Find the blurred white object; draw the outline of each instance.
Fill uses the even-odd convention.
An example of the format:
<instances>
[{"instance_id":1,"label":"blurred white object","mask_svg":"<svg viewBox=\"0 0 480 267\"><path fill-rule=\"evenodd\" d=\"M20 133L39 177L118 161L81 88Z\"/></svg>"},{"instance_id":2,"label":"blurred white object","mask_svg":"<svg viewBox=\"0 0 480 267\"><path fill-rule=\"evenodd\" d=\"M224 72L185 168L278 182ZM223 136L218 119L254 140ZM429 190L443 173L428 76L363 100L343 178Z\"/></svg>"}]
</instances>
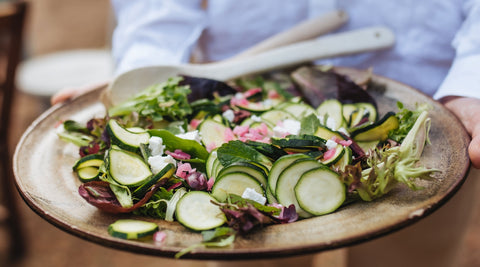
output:
<instances>
[{"instance_id":1,"label":"blurred white object","mask_svg":"<svg viewBox=\"0 0 480 267\"><path fill-rule=\"evenodd\" d=\"M16 82L18 89L33 95L48 97L53 95L63 89L74 87L81 87L106 81L112 78L114 70L114 63L109 50L103 49L80 49L76 50L69 50L57 52L36 57L27 60L21 63L17 72Z\"/></svg>"}]
</instances>

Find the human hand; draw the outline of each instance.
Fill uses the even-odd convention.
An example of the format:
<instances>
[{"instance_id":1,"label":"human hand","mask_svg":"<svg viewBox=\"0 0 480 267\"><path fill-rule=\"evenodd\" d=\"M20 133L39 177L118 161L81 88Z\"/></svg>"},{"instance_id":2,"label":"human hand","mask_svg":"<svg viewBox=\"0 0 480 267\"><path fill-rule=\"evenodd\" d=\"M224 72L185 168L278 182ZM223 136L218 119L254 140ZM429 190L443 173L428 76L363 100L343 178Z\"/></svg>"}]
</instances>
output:
<instances>
[{"instance_id":1,"label":"human hand","mask_svg":"<svg viewBox=\"0 0 480 267\"><path fill-rule=\"evenodd\" d=\"M61 90L52 96L50 100L52 106L53 105L54 105L74 98L93 90L100 87L106 86L109 83L106 81L102 82L100 82L80 87L71 87L65 88Z\"/></svg>"},{"instance_id":2,"label":"human hand","mask_svg":"<svg viewBox=\"0 0 480 267\"><path fill-rule=\"evenodd\" d=\"M464 97L449 96L442 99L441 102L451 111L458 117L465 127L467 131L470 135L472 139L469 145L468 151L470 159L472 164L475 168L480 169L480 99Z\"/></svg>"}]
</instances>

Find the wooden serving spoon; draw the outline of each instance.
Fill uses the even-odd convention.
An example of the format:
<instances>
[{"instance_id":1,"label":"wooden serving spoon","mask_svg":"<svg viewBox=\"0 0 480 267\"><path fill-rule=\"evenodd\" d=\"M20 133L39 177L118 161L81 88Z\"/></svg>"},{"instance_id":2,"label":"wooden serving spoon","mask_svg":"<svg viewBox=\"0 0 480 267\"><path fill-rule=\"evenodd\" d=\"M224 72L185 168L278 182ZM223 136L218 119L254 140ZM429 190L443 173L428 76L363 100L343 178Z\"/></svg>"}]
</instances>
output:
<instances>
[{"instance_id":1,"label":"wooden serving spoon","mask_svg":"<svg viewBox=\"0 0 480 267\"><path fill-rule=\"evenodd\" d=\"M114 105L121 103L136 93L153 84L164 82L170 77L181 74L225 81L242 76L290 66L319 59L341 56L387 48L392 46L395 41L394 34L386 27L371 27L352 31L334 34L313 40L296 43L263 52L254 56L244 57L234 60L229 60L206 64L159 65L139 68L126 72L118 76L109 84L105 95L109 104Z\"/></svg>"}]
</instances>

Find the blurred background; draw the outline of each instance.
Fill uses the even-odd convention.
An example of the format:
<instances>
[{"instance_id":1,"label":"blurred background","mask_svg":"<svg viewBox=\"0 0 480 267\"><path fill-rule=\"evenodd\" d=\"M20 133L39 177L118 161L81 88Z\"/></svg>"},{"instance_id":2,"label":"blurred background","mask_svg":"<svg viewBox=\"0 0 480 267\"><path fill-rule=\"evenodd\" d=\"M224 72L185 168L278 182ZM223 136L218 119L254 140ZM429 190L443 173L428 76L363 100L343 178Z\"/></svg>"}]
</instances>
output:
<instances>
[{"instance_id":1,"label":"blurred background","mask_svg":"<svg viewBox=\"0 0 480 267\"><path fill-rule=\"evenodd\" d=\"M14 81L15 87L9 125L0 131L8 134L8 152L12 154L19 139L30 123L49 107L49 97L55 92L65 87L72 87L86 85L111 78L113 67L109 51L111 36L115 23L109 0L26 0L27 4L22 35L23 39ZM15 189L11 189L15 207L14 211L0 205L0 266L133 266L157 266L164 263L170 266L209 266L208 262L179 261L135 254L104 247L68 234L48 223L31 210L20 197ZM461 267L480 266L480 207L477 208L468 233L468 240L462 247ZM345 262L337 262L327 255L319 258L318 266L345 266ZM9 205L8 191L2 191L1 196L2 204ZM0 0L1 11L9 1ZM2 181L2 188L14 188ZM13 240L21 240L17 245L11 246ZM5 60L0 58L0 67L4 67ZM14 229L10 228L8 222L13 220ZM335 250L332 254L345 252ZM8 12L0 11L0 16ZM2 73L0 81L5 78ZM6 164L8 169L12 164Z\"/></svg>"}]
</instances>

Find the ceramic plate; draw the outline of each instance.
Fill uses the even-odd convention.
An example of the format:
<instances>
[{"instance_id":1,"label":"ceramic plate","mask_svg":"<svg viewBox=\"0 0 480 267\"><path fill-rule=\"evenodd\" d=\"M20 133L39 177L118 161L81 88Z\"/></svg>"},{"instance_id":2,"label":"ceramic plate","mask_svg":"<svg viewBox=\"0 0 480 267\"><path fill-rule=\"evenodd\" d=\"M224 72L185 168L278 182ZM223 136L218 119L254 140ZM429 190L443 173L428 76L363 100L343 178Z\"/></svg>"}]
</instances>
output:
<instances>
[{"instance_id":1,"label":"ceramic plate","mask_svg":"<svg viewBox=\"0 0 480 267\"><path fill-rule=\"evenodd\" d=\"M431 145L426 146L421 164L441 170L434 181L423 182L424 190L412 191L405 187L400 186L384 197L374 202L349 204L332 214L303 220L288 224L268 226L243 237L238 237L233 246L228 248L217 248L199 249L183 257L198 259L239 259L266 258L304 254L346 246L378 237L402 228L426 216L441 206L459 189L465 178L470 164L467 154L467 147L470 139L460 122L447 110L427 96L406 85L378 76L374 76L375 81L386 86L386 91L370 92L377 100L381 114L396 108L396 100L402 101L408 107L413 107L416 102L432 104L433 108L431 112L432 126L430 134ZM65 104L52 107L38 118L26 131L17 147L14 158L14 169L17 187L27 204L44 219L67 232L90 241L106 246L138 253L168 257L173 257L178 251L201 241L201 234L190 231L177 223L145 218L140 219L155 221L167 235L166 241L160 246L151 241L132 241L111 237L107 231L108 225L128 215L113 215L101 212L81 198L77 192L80 183L72 171L73 164L78 158L77 148L60 140L57 136L55 127L60 120L69 119L85 121L95 116L104 116L105 110L98 97L104 88L99 88ZM359 74L360 70L346 69L339 69L340 72Z\"/></svg>"}]
</instances>

